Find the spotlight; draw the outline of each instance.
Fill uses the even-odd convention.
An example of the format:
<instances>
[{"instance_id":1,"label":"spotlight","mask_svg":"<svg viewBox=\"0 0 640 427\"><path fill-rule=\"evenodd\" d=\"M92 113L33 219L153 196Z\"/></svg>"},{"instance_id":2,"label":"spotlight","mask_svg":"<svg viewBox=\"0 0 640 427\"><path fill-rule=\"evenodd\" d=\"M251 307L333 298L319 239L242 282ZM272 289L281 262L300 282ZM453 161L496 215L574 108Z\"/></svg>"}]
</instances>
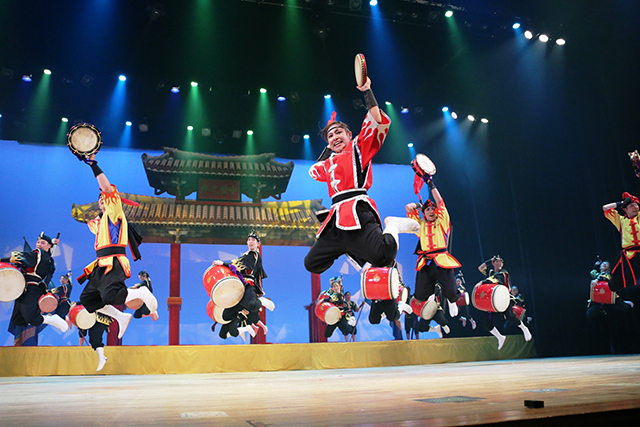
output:
<instances>
[{"instance_id":1,"label":"spotlight","mask_svg":"<svg viewBox=\"0 0 640 427\"><path fill-rule=\"evenodd\" d=\"M559 38L561 39L557 39L556 42L557 45L562 46L566 44L566 43L565 39Z\"/></svg>"},{"instance_id":2,"label":"spotlight","mask_svg":"<svg viewBox=\"0 0 640 427\"><path fill-rule=\"evenodd\" d=\"M267 93L267 89L265 88L260 88L260 93L263 94Z\"/></svg>"},{"instance_id":3,"label":"spotlight","mask_svg":"<svg viewBox=\"0 0 640 427\"><path fill-rule=\"evenodd\" d=\"M278 96L277 99L278 101L282 102L286 100L287 99L283 96Z\"/></svg>"},{"instance_id":4,"label":"spotlight","mask_svg":"<svg viewBox=\"0 0 640 427\"><path fill-rule=\"evenodd\" d=\"M449 10L446 12L445 13L445 17L449 18L453 16L453 11Z\"/></svg>"},{"instance_id":5,"label":"spotlight","mask_svg":"<svg viewBox=\"0 0 640 427\"><path fill-rule=\"evenodd\" d=\"M44 69L43 72L45 75L50 75L52 74L51 70L47 69Z\"/></svg>"},{"instance_id":6,"label":"spotlight","mask_svg":"<svg viewBox=\"0 0 640 427\"><path fill-rule=\"evenodd\" d=\"M539 37L539 40L544 43L547 43L549 41L549 37L547 35L543 34L542 33Z\"/></svg>"},{"instance_id":7,"label":"spotlight","mask_svg":"<svg viewBox=\"0 0 640 427\"><path fill-rule=\"evenodd\" d=\"M325 94L324 97L326 99L331 99L331 95L329 94Z\"/></svg>"},{"instance_id":8,"label":"spotlight","mask_svg":"<svg viewBox=\"0 0 640 427\"><path fill-rule=\"evenodd\" d=\"M82 77L81 82L81 83L83 86L90 87L94 79L93 77L87 74L86 74Z\"/></svg>"},{"instance_id":9,"label":"spotlight","mask_svg":"<svg viewBox=\"0 0 640 427\"><path fill-rule=\"evenodd\" d=\"M204 128L202 128L201 133L202 136L205 137L210 137L212 133L211 129L206 127Z\"/></svg>"},{"instance_id":10,"label":"spotlight","mask_svg":"<svg viewBox=\"0 0 640 427\"><path fill-rule=\"evenodd\" d=\"M306 140L309 140L310 139L310 135L309 134L306 134L302 137Z\"/></svg>"},{"instance_id":11,"label":"spotlight","mask_svg":"<svg viewBox=\"0 0 640 427\"><path fill-rule=\"evenodd\" d=\"M415 145L413 143L409 143L406 145L410 148L411 148Z\"/></svg>"},{"instance_id":12,"label":"spotlight","mask_svg":"<svg viewBox=\"0 0 640 427\"><path fill-rule=\"evenodd\" d=\"M22 78L23 81L28 82L32 82L32 76L30 75L23 75Z\"/></svg>"},{"instance_id":13,"label":"spotlight","mask_svg":"<svg viewBox=\"0 0 640 427\"><path fill-rule=\"evenodd\" d=\"M64 117L62 119L61 117L61 121L64 123L66 123L70 120L68 118Z\"/></svg>"},{"instance_id":14,"label":"spotlight","mask_svg":"<svg viewBox=\"0 0 640 427\"><path fill-rule=\"evenodd\" d=\"M374 7L378 5L378 0L370 0L369 5L370 3L370 6Z\"/></svg>"},{"instance_id":15,"label":"spotlight","mask_svg":"<svg viewBox=\"0 0 640 427\"><path fill-rule=\"evenodd\" d=\"M180 91L180 87L178 86L174 86L173 88L172 86L171 92L175 94L179 93Z\"/></svg>"},{"instance_id":16,"label":"spotlight","mask_svg":"<svg viewBox=\"0 0 640 427\"><path fill-rule=\"evenodd\" d=\"M516 23L513 24L512 28L515 29L519 29L521 25L521 24L516 22Z\"/></svg>"},{"instance_id":17,"label":"spotlight","mask_svg":"<svg viewBox=\"0 0 640 427\"><path fill-rule=\"evenodd\" d=\"M486 124L490 121L489 120L485 118L481 118L481 122L485 124Z\"/></svg>"},{"instance_id":18,"label":"spotlight","mask_svg":"<svg viewBox=\"0 0 640 427\"><path fill-rule=\"evenodd\" d=\"M387 106L391 106L393 104L389 101L385 101L385 105Z\"/></svg>"},{"instance_id":19,"label":"spotlight","mask_svg":"<svg viewBox=\"0 0 640 427\"><path fill-rule=\"evenodd\" d=\"M232 134L232 138L236 139L240 139L242 135L242 131L240 130L233 130Z\"/></svg>"},{"instance_id":20,"label":"spotlight","mask_svg":"<svg viewBox=\"0 0 640 427\"><path fill-rule=\"evenodd\" d=\"M122 75L119 76L119 81L124 82L127 80L126 76Z\"/></svg>"},{"instance_id":21,"label":"spotlight","mask_svg":"<svg viewBox=\"0 0 640 427\"><path fill-rule=\"evenodd\" d=\"M149 129L148 124L144 123L140 123L138 126L139 131L145 133L143 132L148 132Z\"/></svg>"},{"instance_id":22,"label":"spotlight","mask_svg":"<svg viewBox=\"0 0 640 427\"><path fill-rule=\"evenodd\" d=\"M451 112L451 116L453 119L457 119L458 117L457 113L453 112Z\"/></svg>"},{"instance_id":23,"label":"spotlight","mask_svg":"<svg viewBox=\"0 0 640 427\"><path fill-rule=\"evenodd\" d=\"M533 38L533 35L531 31L527 30L524 33L525 38L530 40L531 39Z\"/></svg>"},{"instance_id":24,"label":"spotlight","mask_svg":"<svg viewBox=\"0 0 640 427\"><path fill-rule=\"evenodd\" d=\"M403 114L407 114L409 113L409 109L405 107L401 107L400 113L401 112Z\"/></svg>"},{"instance_id":25,"label":"spotlight","mask_svg":"<svg viewBox=\"0 0 640 427\"><path fill-rule=\"evenodd\" d=\"M194 81L193 81L190 83L192 87L197 87L198 85L198 83Z\"/></svg>"},{"instance_id":26,"label":"spotlight","mask_svg":"<svg viewBox=\"0 0 640 427\"><path fill-rule=\"evenodd\" d=\"M187 130L190 131L194 130L193 129L193 126L189 125L188 127L187 125Z\"/></svg>"},{"instance_id":27,"label":"spotlight","mask_svg":"<svg viewBox=\"0 0 640 427\"><path fill-rule=\"evenodd\" d=\"M254 130L248 130L247 133L248 136L252 136L254 132L252 131Z\"/></svg>"},{"instance_id":28,"label":"spotlight","mask_svg":"<svg viewBox=\"0 0 640 427\"><path fill-rule=\"evenodd\" d=\"M0 114L0 118L2 118L2 114Z\"/></svg>"},{"instance_id":29,"label":"spotlight","mask_svg":"<svg viewBox=\"0 0 640 427\"><path fill-rule=\"evenodd\" d=\"M468 114L467 119L470 121L474 122L476 120L474 116L473 115L469 115Z\"/></svg>"},{"instance_id":30,"label":"spotlight","mask_svg":"<svg viewBox=\"0 0 640 427\"><path fill-rule=\"evenodd\" d=\"M446 112L449 111L449 108L445 106L446 107L442 107L442 112Z\"/></svg>"}]
</instances>

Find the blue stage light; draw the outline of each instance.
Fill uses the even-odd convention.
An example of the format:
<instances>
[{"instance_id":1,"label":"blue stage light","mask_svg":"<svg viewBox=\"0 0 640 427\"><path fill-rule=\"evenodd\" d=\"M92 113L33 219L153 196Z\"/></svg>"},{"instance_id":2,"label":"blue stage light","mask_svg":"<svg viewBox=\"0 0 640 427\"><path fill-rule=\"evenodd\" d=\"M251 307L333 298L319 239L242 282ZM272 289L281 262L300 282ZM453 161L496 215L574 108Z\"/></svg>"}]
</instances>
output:
<instances>
[{"instance_id":1,"label":"blue stage light","mask_svg":"<svg viewBox=\"0 0 640 427\"><path fill-rule=\"evenodd\" d=\"M287 99L283 96L278 96L277 100L281 102L285 101Z\"/></svg>"},{"instance_id":2,"label":"blue stage light","mask_svg":"<svg viewBox=\"0 0 640 427\"><path fill-rule=\"evenodd\" d=\"M306 140L309 140L310 139L310 135L309 134L306 134L302 137Z\"/></svg>"},{"instance_id":3,"label":"blue stage light","mask_svg":"<svg viewBox=\"0 0 640 427\"><path fill-rule=\"evenodd\" d=\"M446 107L442 107L442 112L448 112L449 110L449 108L445 106Z\"/></svg>"},{"instance_id":4,"label":"blue stage light","mask_svg":"<svg viewBox=\"0 0 640 427\"><path fill-rule=\"evenodd\" d=\"M122 75L119 76L119 81L123 82L126 81L127 77L126 79L126 76Z\"/></svg>"},{"instance_id":5,"label":"blue stage light","mask_svg":"<svg viewBox=\"0 0 640 427\"><path fill-rule=\"evenodd\" d=\"M22 78L23 81L28 82L32 82L32 78L31 75L23 75Z\"/></svg>"},{"instance_id":6,"label":"blue stage light","mask_svg":"<svg viewBox=\"0 0 640 427\"><path fill-rule=\"evenodd\" d=\"M402 114L407 114L409 113L409 109L405 107L402 107L404 108L400 108L402 109L400 110Z\"/></svg>"},{"instance_id":7,"label":"blue stage light","mask_svg":"<svg viewBox=\"0 0 640 427\"><path fill-rule=\"evenodd\" d=\"M409 143L406 145L410 148L411 148L415 145L413 143Z\"/></svg>"},{"instance_id":8,"label":"blue stage light","mask_svg":"<svg viewBox=\"0 0 640 427\"><path fill-rule=\"evenodd\" d=\"M514 29L519 29L521 25L520 23L514 23L512 27Z\"/></svg>"},{"instance_id":9,"label":"blue stage light","mask_svg":"<svg viewBox=\"0 0 640 427\"><path fill-rule=\"evenodd\" d=\"M174 86L173 88L172 86L171 92L176 94L180 92L180 88L178 86Z\"/></svg>"},{"instance_id":10,"label":"blue stage light","mask_svg":"<svg viewBox=\"0 0 640 427\"><path fill-rule=\"evenodd\" d=\"M126 120L125 125L130 127L131 125L132 127L132 123L131 121L127 121Z\"/></svg>"},{"instance_id":11,"label":"blue stage light","mask_svg":"<svg viewBox=\"0 0 640 427\"><path fill-rule=\"evenodd\" d=\"M323 96L325 97L323 98L327 99L331 99L331 95L329 94L327 94Z\"/></svg>"},{"instance_id":12,"label":"blue stage light","mask_svg":"<svg viewBox=\"0 0 640 427\"><path fill-rule=\"evenodd\" d=\"M378 5L378 0L370 0L369 5L370 3L370 6L374 7Z\"/></svg>"}]
</instances>

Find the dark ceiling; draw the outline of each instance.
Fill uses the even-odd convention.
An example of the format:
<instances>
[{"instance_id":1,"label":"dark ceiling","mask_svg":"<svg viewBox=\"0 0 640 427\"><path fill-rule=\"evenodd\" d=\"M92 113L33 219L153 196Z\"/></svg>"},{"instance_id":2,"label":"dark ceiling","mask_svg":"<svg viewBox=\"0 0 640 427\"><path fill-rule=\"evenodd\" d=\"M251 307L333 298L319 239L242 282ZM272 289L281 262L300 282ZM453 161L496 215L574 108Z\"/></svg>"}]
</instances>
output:
<instances>
[{"instance_id":1,"label":"dark ceiling","mask_svg":"<svg viewBox=\"0 0 640 427\"><path fill-rule=\"evenodd\" d=\"M521 80L508 77L519 70L499 51L515 39L510 25L517 20L526 28L567 39L562 67L543 71L552 74L554 81L567 83L568 102L584 103L579 88L609 90L610 103L626 102L633 69L628 67L629 57L619 54L630 34L631 20L638 8L625 1L606 7L595 1L458 0L450 3L422 0L379 0L377 20L367 2L356 0L266 0L65 1L27 0L0 4L0 115L0 138L25 142L60 143L60 117L69 117L69 127L76 122L91 122L103 131L104 145L120 146L124 120L132 121L130 148L155 149L168 146L222 154L246 153L246 130L255 129L254 150L292 159L309 158L302 141L292 143L292 136L310 133L313 155L322 149L317 130L327 121L323 95L330 92L339 117L357 127L365 112L352 103L362 98L354 85L352 65L355 52L366 54L377 99L394 103L392 108L409 107L411 124L402 138L421 140L438 138L438 134L420 131L440 119L443 104L488 118L498 144L501 133L496 128L525 132L513 107L530 101ZM122 107L114 107L112 96L118 74L126 74L126 101ZM190 81L198 81L201 107L188 113ZM47 99L36 92L44 67L53 70ZM183 110L171 106L169 89L180 85ZM405 163L407 158L382 151L377 162ZM459 42L442 13L454 9ZM268 88L268 108L260 108L260 87ZM186 124L194 125L192 146L185 146ZM21 81L22 74L33 74L31 86ZM277 105L276 95L286 95L286 105ZM139 132L138 124L148 124L149 132ZM201 128L211 128L211 136L202 136ZM233 130L243 131L241 139L233 138ZM554 90L553 83L536 90Z\"/></svg>"}]
</instances>

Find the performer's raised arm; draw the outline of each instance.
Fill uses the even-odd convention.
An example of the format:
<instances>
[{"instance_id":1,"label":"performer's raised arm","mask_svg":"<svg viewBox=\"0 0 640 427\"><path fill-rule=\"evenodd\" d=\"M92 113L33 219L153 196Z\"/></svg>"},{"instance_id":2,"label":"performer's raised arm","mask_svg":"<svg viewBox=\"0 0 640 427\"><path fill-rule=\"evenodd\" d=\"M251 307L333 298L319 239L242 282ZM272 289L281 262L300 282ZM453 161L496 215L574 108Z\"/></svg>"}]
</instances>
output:
<instances>
[{"instance_id":1,"label":"performer's raised arm","mask_svg":"<svg viewBox=\"0 0 640 427\"><path fill-rule=\"evenodd\" d=\"M113 191L110 183L108 179L104 173L98 165L95 159L97 154L93 153L87 158L91 161L89 164L92 169L102 192L109 193Z\"/></svg>"},{"instance_id":2,"label":"performer's raised arm","mask_svg":"<svg viewBox=\"0 0 640 427\"><path fill-rule=\"evenodd\" d=\"M363 92L366 107L373 118L377 123L382 123L382 115L377 102L375 98L371 89L371 81L368 76L366 82L362 86L358 86L357 89Z\"/></svg>"}]
</instances>

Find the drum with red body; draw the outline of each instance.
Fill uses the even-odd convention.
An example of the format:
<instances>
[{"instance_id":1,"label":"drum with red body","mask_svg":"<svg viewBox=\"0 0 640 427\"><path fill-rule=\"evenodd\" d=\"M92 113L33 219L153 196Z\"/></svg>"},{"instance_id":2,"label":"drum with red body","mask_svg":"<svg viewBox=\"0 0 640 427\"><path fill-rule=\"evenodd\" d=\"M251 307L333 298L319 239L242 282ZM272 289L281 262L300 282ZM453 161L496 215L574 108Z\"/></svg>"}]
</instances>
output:
<instances>
[{"instance_id":1,"label":"drum with red body","mask_svg":"<svg viewBox=\"0 0 640 427\"><path fill-rule=\"evenodd\" d=\"M316 316L321 320L327 324L330 325L336 324L340 319L342 315L342 311L338 307L331 303L326 301L319 302L316 303L315 312Z\"/></svg>"},{"instance_id":2,"label":"drum with red body","mask_svg":"<svg viewBox=\"0 0 640 427\"><path fill-rule=\"evenodd\" d=\"M206 308L207 313L211 319L217 323L221 324L225 324L230 323L230 320L227 321L223 319L222 315L224 310L218 306L210 299Z\"/></svg>"},{"instance_id":3,"label":"drum with red body","mask_svg":"<svg viewBox=\"0 0 640 427\"><path fill-rule=\"evenodd\" d=\"M56 310L58 306L60 300L58 295L50 292L41 296L38 303L40 308L41 312L46 313L50 313Z\"/></svg>"},{"instance_id":4,"label":"drum with red body","mask_svg":"<svg viewBox=\"0 0 640 427\"><path fill-rule=\"evenodd\" d=\"M413 311L413 313L425 320L429 320L433 318L437 311L438 307L438 303L433 299L428 300L424 301L418 301L415 297L411 299L410 305Z\"/></svg>"},{"instance_id":5,"label":"drum with red body","mask_svg":"<svg viewBox=\"0 0 640 427\"><path fill-rule=\"evenodd\" d=\"M590 293L590 298L593 302L605 304L615 304L617 294L610 290L608 282L603 281L599 281L599 282L591 284Z\"/></svg>"},{"instance_id":6,"label":"drum with red body","mask_svg":"<svg viewBox=\"0 0 640 427\"><path fill-rule=\"evenodd\" d=\"M372 300L386 300L397 299L400 293L400 282L398 270L393 267L371 267L362 275L361 282L361 289L364 298Z\"/></svg>"},{"instance_id":7,"label":"drum with red body","mask_svg":"<svg viewBox=\"0 0 640 427\"><path fill-rule=\"evenodd\" d=\"M227 267L223 265L211 265L205 272L203 276L203 284L208 294L215 304L223 309L232 307L239 303L244 294L244 285L240 279Z\"/></svg>"},{"instance_id":8,"label":"drum with red body","mask_svg":"<svg viewBox=\"0 0 640 427\"><path fill-rule=\"evenodd\" d=\"M70 308L69 313L69 318L74 325L80 329L86 330L91 328L96 322L96 313L90 313L85 309L83 305L79 304L75 304Z\"/></svg>"},{"instance_id":9,"label":"drum with red body","mask_svg":"<svg viewBox=\"0 0 640 427\"><path fill-rule=\"evenodd\" d=\"M474 306L481 311L490 312L505 312L509 306L510 300L510 293L508 288L504 285L492 283L484 283L480 282L474 287L471 299Z\"/></svg>"},{"instance_id":10,"label":"drum with red body","mask_svg":"<svg viewBox=\"0 0 640 427\"><path fill-rule=\"evenodd\" d=\"M400 289L399 294L397 298L397 302L400 303L400 302L407 303L407 302L409 298L409 290L406 286L400 285Z\"/></svg>"},{"instance_id":11,"label":"drum with red body","mask_svg":"<svg viewBox=\"0 0 640 427\"><path fill-rule=\"evenodd\" d=\"M512 308L514 313L519 320L524 321L526 312L526 309L523 307L517 305L513 305L513 307Z\"/></svg>"},{"instance_id":12,"label":"drum with red body","mask_svg":"<svg viewBox=\"0 0 640 427\"><path fill-rule=\"evenodd\" d=\"M456 302L456 305L459 306L465 306L469 305L470 301L470 298L468 293L466 292L462 292L459 298Z\"/></svg>"},{"instance_id":13,"label":"drum with red body","mask_svg":"<svg viewBox=\"0 0 640 427\"><path fill-rule=\"evenodd\" d=\"M13 301L22 295L25 290L25 280L23 275L18 268L9 263L4 262L0 262L0 302L9 302Z\"/></svg>"}]
</instances>

